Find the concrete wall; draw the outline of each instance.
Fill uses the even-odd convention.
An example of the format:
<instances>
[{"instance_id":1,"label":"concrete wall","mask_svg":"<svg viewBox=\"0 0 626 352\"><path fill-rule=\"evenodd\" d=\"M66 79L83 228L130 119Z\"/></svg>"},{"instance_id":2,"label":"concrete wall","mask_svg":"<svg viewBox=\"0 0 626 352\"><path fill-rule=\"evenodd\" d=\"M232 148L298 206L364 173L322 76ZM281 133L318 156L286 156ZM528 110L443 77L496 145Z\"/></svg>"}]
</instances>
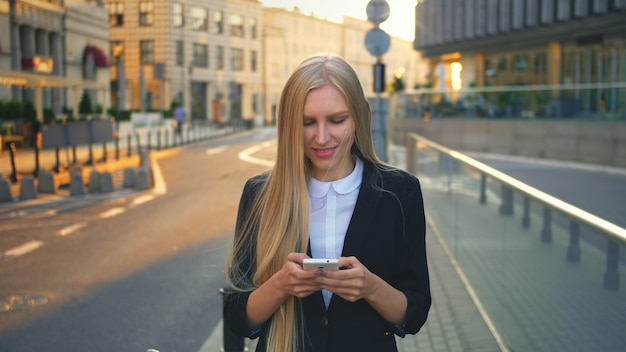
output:
<instances>
[{"instance_id":1,"label":"concrete wall","mask_svg":"<svg viewBox=\"0 0 626 352\"><path fill-rule=\"evenodd\" d=\"M463 151L472 151L531 157L623 167L626 167L626 121L560 120L487 120L473 119L435 118L427 121L420 119L392 119L389 124L389 137L392 144L405 145L407 133L414 132L452 149Z\"/></svg>"}]
</instances>

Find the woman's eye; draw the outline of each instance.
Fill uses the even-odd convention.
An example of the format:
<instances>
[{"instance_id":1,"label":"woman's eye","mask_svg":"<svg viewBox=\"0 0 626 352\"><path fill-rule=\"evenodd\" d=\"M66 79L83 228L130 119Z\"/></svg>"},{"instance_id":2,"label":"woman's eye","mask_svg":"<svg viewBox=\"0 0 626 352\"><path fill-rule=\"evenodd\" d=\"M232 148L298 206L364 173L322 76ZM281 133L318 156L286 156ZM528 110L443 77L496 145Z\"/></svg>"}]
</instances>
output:
<instances>
[{"instance_id":1,"label":"woman's eye","mask_svg":"<svg viewBox=\"0 0 626 352\"><path fill-rule=\"evenodd\" d=\"M343 118L332 120L333 125L334 124L341 124L348 120L348 117L345 117Z\"/></svg>"},{"instance_id":2,"label":"woman's eye","mask_svg":"<svg viewBox=\"0 0 626 352\"><path fill-rule=\"evenodd\" d=\"M314 124L314 122L310 120L305 120L303 124L305 126L310 126Z\"/></svg>"}]
</instances>

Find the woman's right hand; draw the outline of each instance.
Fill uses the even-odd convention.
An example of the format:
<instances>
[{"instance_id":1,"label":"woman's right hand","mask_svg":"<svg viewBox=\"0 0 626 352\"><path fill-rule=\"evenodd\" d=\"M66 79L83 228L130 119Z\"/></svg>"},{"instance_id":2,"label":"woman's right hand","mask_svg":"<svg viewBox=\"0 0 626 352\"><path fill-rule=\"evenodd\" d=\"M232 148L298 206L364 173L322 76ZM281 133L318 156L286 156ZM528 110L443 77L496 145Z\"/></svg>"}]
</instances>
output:
<instances>
[{"instance_id":1,"label":"woman's right hand","mask_svg":"<svg viewBox=\"0 0 626 352\"><path fill-rule=\"evenodd\" d=\"M299 298L304 298L321 289L315 279L320 274L312 270L303 270L302 265L303 259L309 257L303 253L290 253L287 258L281 269L274 275L275 283L280 291Z\"/></svg>"},{"instance_id":2,"label":"woman's right hand","mask_svg":"<svg viewBox=\"0 0 626 352\"><path fill-rule=\"evenodd\" d=\"M304 298L321 289L315 278L319 276L319 272L312 270L303 270L302 265L303 259L309 257L303 253L290 253L282 267L260 286L250 294L247 305L247 311L250 327L259 326L272 316L279 307L290 295L299 298Z\"/></svg>"}]
</instances>

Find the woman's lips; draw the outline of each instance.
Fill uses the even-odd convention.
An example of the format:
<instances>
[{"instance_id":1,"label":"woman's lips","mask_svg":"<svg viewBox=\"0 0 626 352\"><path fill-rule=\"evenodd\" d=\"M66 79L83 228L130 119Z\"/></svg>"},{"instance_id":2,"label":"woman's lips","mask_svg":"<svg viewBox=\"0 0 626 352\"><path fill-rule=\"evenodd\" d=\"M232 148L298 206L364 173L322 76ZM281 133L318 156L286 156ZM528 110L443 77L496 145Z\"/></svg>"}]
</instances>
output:
<instances>
[{"instance_id":1,"label":"woman's lips","mask_svg":"<svg viewBox=\"0 0 626 352\"><path fill-rule=\"evenodd\" d=\"M335 153L336 149L336 147L331 147L333 148L322 148L324 149L318 148L313 148L314 154L319 158L327 158L331 156Z\"/></svg>"}]
</instances>

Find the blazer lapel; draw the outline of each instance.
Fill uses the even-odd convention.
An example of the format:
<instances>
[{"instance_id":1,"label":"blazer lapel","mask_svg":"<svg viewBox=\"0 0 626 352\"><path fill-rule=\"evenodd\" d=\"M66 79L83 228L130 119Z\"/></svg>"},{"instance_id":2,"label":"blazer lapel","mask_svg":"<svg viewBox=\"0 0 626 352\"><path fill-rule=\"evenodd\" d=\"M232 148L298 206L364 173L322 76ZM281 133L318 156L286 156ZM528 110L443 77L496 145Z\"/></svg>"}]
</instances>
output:
<instances>
[{"instance_id":1,"label":"blazer lapel","mask_svg":"<svg viewBox=\"0 0 626 352\"><path fill-rule=\"evenodd\" d=\"M371 228L371 224L375 218L375 214L380 198L380 192L374 189L371 180L374 166L365 163L363 179L355 207L346 235L342 252L342 256L349 256L357 254L366 239L365 234L369 232L367 228Z\"/></svg>"}]
</instances>

